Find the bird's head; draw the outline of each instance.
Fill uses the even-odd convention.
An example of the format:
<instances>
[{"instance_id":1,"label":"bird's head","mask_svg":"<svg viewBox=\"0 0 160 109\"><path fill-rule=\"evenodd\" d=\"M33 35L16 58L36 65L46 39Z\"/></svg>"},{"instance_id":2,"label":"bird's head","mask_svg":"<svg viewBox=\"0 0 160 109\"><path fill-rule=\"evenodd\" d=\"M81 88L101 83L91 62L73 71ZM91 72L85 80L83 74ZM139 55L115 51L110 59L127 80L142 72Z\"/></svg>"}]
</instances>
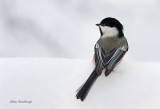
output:
<instances>
[{"instance_id":1,"label":"bird's head","mask_svg":"<svg viewBox=\"0 0 160 109\"><path fill-rule=\"evenodd\" d=\"M123 26L117 19L109 17L108 17L104 19L98 24L95 25L99 26L100 32L102 37L123 37L124 36L123 31Z\"/></svg>"}]
</instances>

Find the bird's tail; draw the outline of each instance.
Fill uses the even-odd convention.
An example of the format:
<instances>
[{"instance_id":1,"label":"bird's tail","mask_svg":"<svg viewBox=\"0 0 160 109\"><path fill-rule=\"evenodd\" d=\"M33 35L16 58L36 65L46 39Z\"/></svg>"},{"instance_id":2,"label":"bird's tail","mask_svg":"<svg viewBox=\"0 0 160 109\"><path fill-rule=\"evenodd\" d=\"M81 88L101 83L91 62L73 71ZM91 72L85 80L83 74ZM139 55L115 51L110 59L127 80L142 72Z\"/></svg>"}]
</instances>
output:
<instances>
[{"instance_id":1,"label":"bird's tail","mask_svg":"<svg viewBox=\"0 0 160 109\"><path fill-rule=\"evenodd\" d=\"M81 86L77 93L77 96L76 94L77 99L80 99L82 101L85 99L90 89L97 78L99 76L96 70L94 70L89 77L82 87Z\"/></svg>"}]
</instances>

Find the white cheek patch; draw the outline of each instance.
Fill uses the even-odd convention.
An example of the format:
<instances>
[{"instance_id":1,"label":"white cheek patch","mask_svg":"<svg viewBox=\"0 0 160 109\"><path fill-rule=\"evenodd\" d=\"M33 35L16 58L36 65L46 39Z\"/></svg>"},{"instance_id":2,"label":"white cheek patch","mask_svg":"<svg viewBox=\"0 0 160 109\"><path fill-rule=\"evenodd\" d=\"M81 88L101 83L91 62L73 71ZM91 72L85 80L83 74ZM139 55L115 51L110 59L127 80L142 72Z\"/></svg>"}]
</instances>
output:
<instances>
[{"instance_id":1,"label":"white cheek patch","mask_svg":"<svg viewBox=\"0 0 160 109\"><path fill-rule=\"evenodd\" d=\"M119 33L116 27L102 26L100 26L101 30L102 30L103 36L101 37L117 37L118 33Z\"/></svg>"}]
</instances>

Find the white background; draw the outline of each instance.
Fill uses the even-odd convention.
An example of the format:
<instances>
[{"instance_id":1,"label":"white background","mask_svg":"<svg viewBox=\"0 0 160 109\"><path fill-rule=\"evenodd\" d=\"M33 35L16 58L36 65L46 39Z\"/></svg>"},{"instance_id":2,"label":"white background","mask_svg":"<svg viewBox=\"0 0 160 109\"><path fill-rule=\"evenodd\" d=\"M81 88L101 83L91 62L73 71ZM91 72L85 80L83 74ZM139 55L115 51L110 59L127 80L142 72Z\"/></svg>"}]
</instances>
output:
<instances>
[{"instance_id":1,"label":"white background","mask_svg":"<svg viewBox=\"0 0 160 109\"><path fill-rule=\"evenodd\" d=\"M100 36L99 31L95 24L100 22L103 18L108 17L114 17L118 19L124 26L124 33L127 38L129 43L129 47L128 58L130 58L139 61L160 61L160 51L160 34L159 30L160 20L160 2L157 0L93 0L39 0L0 0L0 57L52 57L75 58L86 58L92 57L94 45Z\"/></svg>"},{"instance_id":2,"label":"white background","mask_svg":"<svg viewBox=\"0 0 160 109\"><path fill-rule=\"evenodd\" d=\"M160 42L160 32L160 16L159 12L160 8L160 2L155 0L93 0L23 0L0 0L0 93L0 108L5 109L57 109L104 109L160 109L160 89L159 85L160 81L160 73L159 69L160 63L155 61L160 61ZM109 16L117 18L124 26L124 31L129 43L129 51L120 65L114 69L112 73L107 77L104 76L104 73L98 78L84 102L75 99L76 91L86 80L94 68L94 64L90 61L93 55L93 49L94 45L100 36L98 27L94 26L104 18ZM10 103L11 100L25 100L32 101L32 103ZM137 62L139 61L152 61L154 62ZM79 58L77 59L65 59L67 58Z\"/></svg>"}]
</instances>

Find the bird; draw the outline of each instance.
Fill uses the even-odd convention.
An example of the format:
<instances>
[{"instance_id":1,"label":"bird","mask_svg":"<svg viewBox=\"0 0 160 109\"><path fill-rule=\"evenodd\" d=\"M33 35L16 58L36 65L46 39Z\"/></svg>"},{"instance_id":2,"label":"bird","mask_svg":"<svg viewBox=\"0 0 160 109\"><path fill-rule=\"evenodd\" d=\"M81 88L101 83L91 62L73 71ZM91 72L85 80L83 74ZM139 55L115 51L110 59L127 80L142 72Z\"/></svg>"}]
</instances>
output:
<instances>
[{"instance_id":1,"label":"bird","mask_svg":"<svg viewBox=\"0 0 160 109\"><path fill-rule=\"evenodd\" d=\"M80 101L84 101L90 90L92 86L99 76L101 75L103 69L104 71L106 78L121 61L128 50L128 43L126 38L124 35L123 30L123 26L116 18L110 17L106 17L108 18L105 18L99 23L95 25L98 26L100 31L100 37L96 43L94 47L94 57L95 67L93 71L90 75L86 81L78 90L76 96L76 98L82 100Z\"/></svg>"}]
</instances>

